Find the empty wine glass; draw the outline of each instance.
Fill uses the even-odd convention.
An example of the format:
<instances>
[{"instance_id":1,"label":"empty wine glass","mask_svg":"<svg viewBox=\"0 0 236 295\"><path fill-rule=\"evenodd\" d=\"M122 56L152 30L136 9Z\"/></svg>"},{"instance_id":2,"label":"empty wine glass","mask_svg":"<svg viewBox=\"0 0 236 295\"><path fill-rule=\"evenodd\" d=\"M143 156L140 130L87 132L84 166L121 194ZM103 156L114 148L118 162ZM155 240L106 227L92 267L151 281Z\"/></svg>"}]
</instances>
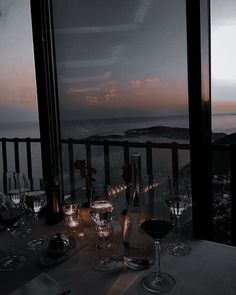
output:
<instances>
[{"instance_id":1,"label":"empty wine glass","mask_svg":"<svg viewBox=\"0 0 236 295\"><path fill-rule=\"evenodd\" d=\"M161 241L171 230L173 226L173 221L169 211L165 205L162 197L162 193L163 185L158 182L158 187L154 190L147 190L145 194L145 198L142 207L142 211L140 215L140 228L154 240L156 251L156 263L157 271L149 274L143 278L142 283L144 288L149 291L154 293L161 294L165 293L169 291L174 287L175 283L175 279L169 274L161 271L161 264L160 260L161 252Z\"/></svg>"},{"instance_id":2,"label":"empty wine glass","mask_svg":"<svg viewBox=\"0 0 236 295\"><path fill-rule=\"evenodd\" d=\"M112 218L112 214L114 209L112 202L108 198L107 193L104 186L98 186L93 188L92 201L90 205L90 219L95 223L94 229L98 240L97 243L97 248L103 250L103 255L102 255L91 260L91 264L93 269L103 271L113 269L117 262L115 256L107 256L106 252L111 246L112 232L113 232L111 223L110 222Z\"/></svg>"},{"instance_id":3,"label":"empty wine glass","mask_svg":"<svg viewBox=\"0 0 236 295\"><path fill-rule=\"evenodd\" d=\"M32 210L33 210L36 226L36 228L37 238L27 243L27 249L32 250L38 250L47 246L47 242L44 238L40 237L39 236L39 214L42 208L46 205L47 201L46 199L46 195L44 191L32 191L27 194L28 199L31 205Z\"/></svg>"},{"instance_id":4,"label":"empty wine glass","mask_svg":"<svg viewBox=\"0 0 236 295\"><path fill-rule=\"evenodd\" d=\"M169 245L167 249L168 253L177 256L183 256L189 254L191 251L191 247L187 244L181 241L181 217L183 213L188 209L191 204L191 195L189 187L187 181L182 179L172 180L169 178L167 181L167 192L165 196L165 201L175 219L175 226L177 233L177 237L176 242Z\"/></svg>"},{"instance_id":5,"label":"empty wine glass","mask_svg":"<svg viewBox=\"0 0 236 295\"><path fill-rule=\"evenodd\" d=\"M24 222L23 217L26 211L25 202L25 198L28 190L28 186L27 181L25 174L21 174L13 172L13 174L12 175L8 175L8 196L13 203L14 203L17 208L21 209L22 214L18 221L18 227L14 229L15 230L11 233L16 237L24 237L28 234L29 234L31 230L30 228L25 226Z\"/></svg>"}]
</instances>

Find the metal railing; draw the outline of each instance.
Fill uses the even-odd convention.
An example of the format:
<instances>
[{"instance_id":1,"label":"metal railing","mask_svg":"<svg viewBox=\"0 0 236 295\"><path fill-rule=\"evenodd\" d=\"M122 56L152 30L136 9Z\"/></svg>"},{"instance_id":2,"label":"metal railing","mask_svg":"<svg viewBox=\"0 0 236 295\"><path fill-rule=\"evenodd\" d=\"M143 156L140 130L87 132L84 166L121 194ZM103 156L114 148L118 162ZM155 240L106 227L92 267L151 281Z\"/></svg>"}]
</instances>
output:
<instances>
[{"instance_id":1,"label":"metal railing","mask_svg":"<svg viewBox=\"0 0 236 295\"><path fill-rule=\"evenodd\" d=\"M27 174L28 180L29 180L31 189L33 188L33 180L32 155L32 143L36 143L40 144L40 139L38 138L32 138L26 137L28 138L0 138L0 140L2 151L2 184L3 190L6 194L7 188L7 176L9 171L8 166L9 162L8 160L9 158L13 160L14 164L14 172L19 173L21 172L20 161L20 156L21 158L19 147L20 143L25 144L26 158L26 163L27 171L23 171ZM8 156L8 152L7 145L9 143L13 144L13 155ZM38 163L39 165L42 163Z\"/></svg>"},{"instance_id":2,"label":"metal railing","mask_svg":"<svg viewBox=\"0 0 236 295\"><path fill-rule=\"evenodd\" d=\"M110 184L110 147L121 147L123 150L123 157L124 167L128 167L130 159L130 148L138 148L146 150L146 168L147 174L153 174L153 149L168 149L171 153L171 158L172 176L177 178L179 173L179 150L189 150L189 144L180 144L175 142L171 143L154 143L149 141L144 143L139 142L119 141L97 140L92 140L74 139L71 138L67 139L61 139L62 145L65 145L68 152L69 166L70 190L73 195L75 188L75 172L73 163L75 159L74 150L76 145L85 146L87 167L92 168L92 154L91 150L92 146L103 146L104 168L104 174L105 184ZM41 143L39 138L28 138L0 138L0 142L2 147L2 159L3 181L3 187L5 191L7 184L8 162L8 158L12 158L14 162L14 171L17 173L21 173L20 160L19 144L25 144L26 153L27 171L25 171L30 182L33 184L32 154L32 143ZM13 143L13 154L8 157L7 150L7 143Z\"/></svg>"},{"instance_id":3,"label":"metal railing","mask_svg":"<svg viewBox=\"0 0 236 295\"><path fill-rule=\"evenodd\" d=\"M75 159L74 158L74 149L75 145L84 145L86 150L86 160L88 169L92 168L92 159L91 146L103 146L104 172L105 185L110 185L110 147L121 147L123 150L123 160L124 166L126 169L129 165L130 157L130 148L138 148L146 150L146 168L147 174L153 175L153 149L166 149L170 150L171 154L171 159L172 175L174 178L178 178L179 172L179 158L178 154L179 150L189 150L189 144L180 144L175 142L171 143L154 143L149 141L144 143L138 142L121 141L99 140L90 140L74 139L71 138L67 139L63 139L61 143L67 145L69 162L69 174L71 189L71 195L73 195L75 188L75 172L73 164Z\"/></svg>"},{"instance_id":4,"label":"metal railing","mask_svg":"<svg viewBox=\"0 0 236 295\"><path fill-rule=\"evenodd\" d=\"M178 178L180 169L179 168L179 150L190 150L190 144L182 144L174 142L170 143L156 143L148 141L144 143L137 142L106 140L92 140L74 139L70 138L68 139L62 139L61 142L68 152L69 167L70 192L72 197L75 191L75 172L74 165L75 155L74 151L76 146L80 145L85 147L85 156L88 168L92 168L92 146L99 146L103 147L104 171L104 176L105 184L109 185L111 180L110 153L111 147L120 147L123 151L123 166L128 168L130 159L130 150L133 148L137 148L145 150L146 156L146 168L147 174L153 174L153 151L156 149L165 149L170 151L171 155L171 160L172 178ZM17 173L21 173L20 159L21 155L19 147L20 144L25 146L27 171L24 171L30 182L31 188L33 188L34 178L34 173L32 165L32 144L36 143L40 145L40 138L0 138L2 162L2 180L4 193L7 189L8 161L10 157L14 164L14 171ZM236 180L236 144L227 144L221 145L212 144L211 149L213 152L217 151L228 152L229 158L229 177L231 185L231 218L232 240L236 243L236 219L232 217L236 215ZM9 156L9 151L7 146L10 142L13 146L13 154ZM39 165L42 163L36 163Z\"/></svg>"}]
</instances>

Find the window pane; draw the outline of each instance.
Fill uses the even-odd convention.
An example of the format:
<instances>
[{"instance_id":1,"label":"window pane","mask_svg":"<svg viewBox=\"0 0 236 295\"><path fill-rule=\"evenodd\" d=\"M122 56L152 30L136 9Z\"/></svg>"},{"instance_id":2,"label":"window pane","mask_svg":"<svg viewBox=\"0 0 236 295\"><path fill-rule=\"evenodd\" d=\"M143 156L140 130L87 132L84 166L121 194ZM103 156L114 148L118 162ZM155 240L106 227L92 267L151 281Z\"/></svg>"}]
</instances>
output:
<instances>
[{"instance_id":1,"label":"window pane","mask_svg":"<svg viewBox=\"0 0 236 295\"><path fill-rule=\"evenodd\" d=\"M146 142L159 143L188 143L187 65L186 44L186 30L185 1L155 0L129 0L125 1L109 0L63 0L53 0L53 7L56 51L62 138L69 138L90 140L91 146L87 152L85 146L82 152L82 142L79 150L74 151L74 159L91 160L91 166L97 169L95 177L97 183L109 182L114 185L122 182L122 169L127 163L132 152L137 151L141 153L142 161L142 174L144 175L152 169L153 173L159 173L172 176L172 153L170 148L166 149L152 146L152 166L149 162L151 157L147 150ZM180 151L179 156L179 170L189 163L189 151ZM70 183L71 177L68 163L63 163L66 183ZM109 141L108 151L104 146L104 140ZM127 153L125 140L131 145ZM76 181L75 186L82 186L83 182ZM151 128L157 126L167 126L171 128ZM77 177L79 171L74 171ZM69 193L71 187L66 187ZM67 153L66 147L62 150ZM173 129L177 127L184 129ZM107 171L106 163L109 167Z\"/></svg>"},{"instance_id":2,"label":"window pane","mask_svg":"<svg viewBox=\"0 0 236 295\"><path fill-rule=\"evenodd\" d=\"M212 128L214 132L221 132L217 138L213 139L213 143L223 145L227 145L235 141L236 123L236 104L235 100L236 88L236 56L235 58L236 43L233 37L236 32L236 5L235 1L231 0L222 1L218 0L211 0L211 32L212 80ZM214 217L214 237L216 241L229 244L231 243L231 217L230 174L230 165L231 161L229 152L225 146L225 151L220 151L216 149L213 153L213 183Z\"/></svg>"},{"instance_id":3,"label":"window pane","mask_svg":"<svg viewBox=\"0 0 236 295\"><path fill-rule=\"evenodd\" d=\"M0 3L0 37L1 35L0 49L0 137L12 138L16 137L23 138L29 137L34 138L39 138L39 130L36 87L34 61L33 48L31 19L30 4L30 0L2 0ZM31 146L32 150L33 176L37 182L42 176L40 143L36 143ZM27 165L26 146L24 142L19 145L19 160L21 173L27 174ZM7 155L8 173L15 171L15 159L13 143L7 143ZM1 163L0 168L1 181L0 182L0 191L3 191L2 183L3 167ZM2 160L2 148L0 156Z\"/></svg>"}]
</instances>

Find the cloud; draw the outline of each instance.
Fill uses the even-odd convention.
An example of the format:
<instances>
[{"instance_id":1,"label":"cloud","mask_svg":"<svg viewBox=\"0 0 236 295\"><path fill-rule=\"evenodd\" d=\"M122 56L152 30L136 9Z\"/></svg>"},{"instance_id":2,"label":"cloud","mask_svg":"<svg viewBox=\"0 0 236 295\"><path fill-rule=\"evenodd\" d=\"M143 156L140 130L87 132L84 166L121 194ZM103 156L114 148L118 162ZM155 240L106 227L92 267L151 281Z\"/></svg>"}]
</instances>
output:
<instances>
[{"instance_id":1,"label":"cloud","mask_svg":"<svg viewBox=\"0 0 236 295\"><path fill-rule=\"evenodd\" d=\"M114 116L120 117L129 116L142 116L167 115L186 114L188 110L187 88L186 81L170 81L172 80L161 81L156 77L148 78L141 80L137 78L126 82L126 87L119 81L114 82L106 89L86 94L79 93L68 93L67 91L65 96L61 98L61 115L63 120L77 119L106 118L110 118Z\"/></svg>"}]
</instances>

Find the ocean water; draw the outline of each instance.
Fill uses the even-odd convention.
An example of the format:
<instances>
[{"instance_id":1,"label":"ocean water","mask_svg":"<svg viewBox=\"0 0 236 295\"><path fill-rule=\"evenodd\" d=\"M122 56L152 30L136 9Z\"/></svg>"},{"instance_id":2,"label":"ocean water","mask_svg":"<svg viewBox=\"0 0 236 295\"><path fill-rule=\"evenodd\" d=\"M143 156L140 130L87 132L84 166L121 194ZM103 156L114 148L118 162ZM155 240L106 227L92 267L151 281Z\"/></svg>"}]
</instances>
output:
<instances>
[{"instance_id":1,"label":"ocean water","mask_svg":"<svg viewBox=\"0 0 236 295\"><path fill-rule=\"evenodd\" d=\"M171 116L167 117L129 118L100 119L90 120L65 121L61 123L62 138L85 138L94 135L123 135L126 130L138 128L146 128L159 125L173 127L183 127L188 128L188 116ZM0 137L6 137L10 138L17 137L23 138L28 137L34 138L40 136L39 131L39 127L37 122L18 123L0 124ZM156 149L153 152L153 167L154 173L161 173L171 175L171 151ZM122 181L121 177L123 162L123 149L118 147L110 147L111 182L115 184ZM232 115L217 115L213 116L212 123L214 132L224 132L228 134L236 132L236 114ZM103 168L104 164L103 147L92 147L92 164L98 171L95 178L97 182L104 182L104 172ZM40 145L33 143L32 148L33 172L36 180L42 177L41 165L39 165L41 160ZM127 139L132 141L143 142L149 141L158 142L172 142L172 139L155 137L140 136L137 138ZM67 149L64 145L63 150L63 159L64 179L65 183L69 184L68 159ZM8 154L8 171L14 171L14 152L12 144L8 144L7 148ZM20 163L21 171L27 171L25 147L22 143L20 146ZM179 151L179 164L180 168L186 165L189 161L189 151ZM82 146L76 146L74 150L74 159L85 159L85 148ZM142 158L142 166L143 174L146 174L146 155L144 150L140 149L132 149L130 153L140 151ZM78 173L76 175L76 182L79 187L83 185ZM187 143L187 140L174 140L183 143ZM2 162L0 162L0 172L2 176ZM0 148L0 157L1 155L1 146ZM1 188L1 180L0 182L0 190Z\"/></svg>"},{"instance_id":2,"label":"ocean water","mask_svg":"<svg viewBox=\"0 0 236 295\"><path fill-rule=\"evenodd\" d=\"M123 135L126 130L138 128L146 128L159 125L164 126L189 128L188 119L188 115L184 116L174 116L152 117L123 118L102 119L63 121L61 124L62 138L82 138L94 135L109 135L114 134ZM17 123L0 123L0 137L7 137L9 138L18 137L22 138L29 137L35 138L40 137L39 126L38 122L21 122ZM228 134L236 132L236 114L223 114L221 115L213 115L212 120L212 126L213 132L224 132Z\"/></svg>"},{"instance_id":3,"label":"ocean water","mask_svg":"<svg viewBox=\"0 0 236 295\"><path fill-rule=\"evenodd\" d=\"M20 122L16 123L0 123L0 138L6 137L7 138L12 138L16 137L23 138L29 137L34 138L38 138L40 137L39 126L38 122Z\"/></svg>"},{"instance_id":4,"label":"ocean water","mask_svg":"<svg viewBox=\"0 0 236 295\"><path fill-rule=\"evenodd\" d=\"M130 129L142 128L146 128L159 125L163 126L176 127L183 127L188 128L188 120L187 116L168 116L164 117L148 117L126 118L100 119L87 120L65 121L61 123L62 137L65 138L85 138L94 135L100 135L104 136L109 135L124 135L124 132Z\"/></svg>"}]
</instances>

